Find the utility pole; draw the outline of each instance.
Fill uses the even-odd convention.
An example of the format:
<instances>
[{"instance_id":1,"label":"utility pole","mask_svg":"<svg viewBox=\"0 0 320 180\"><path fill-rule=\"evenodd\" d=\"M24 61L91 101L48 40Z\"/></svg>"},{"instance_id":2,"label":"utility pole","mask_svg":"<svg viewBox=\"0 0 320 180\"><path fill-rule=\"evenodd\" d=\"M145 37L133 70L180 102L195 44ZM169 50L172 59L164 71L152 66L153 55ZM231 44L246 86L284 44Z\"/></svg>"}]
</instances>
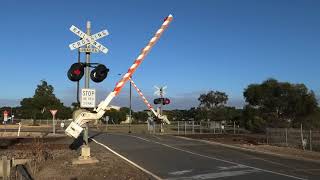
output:
<instances>
[{"instance_id":1,"label":"utility pole","mask_svg":"<svg viewBox=\"0 0 320 180\"><path fill-rule=\"evenodd\" d=\"M85 89L88 89L89 88L90 76L90 68L91 67L87 66L85 68ZM88 146L88 124L87 122L84 130L84 132L83 139L86 145ZM89 37L90 36L91 30L91 22L89 21L87 21L86 26L86 33ZM86 52L86 64L89 64L90 62L90 52ZM85 47L89 48L91 47L90 43Z\"/></svg>"},{"instance_id":2,"label":"utility pole","mask_svg":"<svg viewBox=\"0 0 320 180\"><path fill-rule=\"evenodd\" d=\"M87 66L85 68L85 88L89 88L90 76L90 68L91 67ZM89 37L90 36L91 30L91 22L89 21L87 21L86 26L87 30L86 28L86 33ZM90 52L86 52L86 63L89 64L90 62ZM86 45L87 48L91 48L91 44L90 43Z\"/></svg>"},{"instance_id":3,"label":"utility pole","mask_svg":"<svg viewBox=\"0 0 320 180\"><path fill-rule=\"evenodd\" d=\"M77 81L77 103L80 104L80 109L74 111L74 121L75 117L82 113L89 113L95 106L95 98L96 96L95 89L90 89L90 79L97 83L103 81L107 76L109 69L102 64L96 63L93 64L98 64L92 72L93 76L90 76L90 71L91 64L90 59L91 53L103 52L105 55L108 51L108 49L97 41L98 40L110 34L106 29L94 34L91 33L91 22L86 20L86 31L81 31L80 29L73 25L68 29L81 39L68 45L71 50L78 49L78 62L73 64L70 68L68 72L68 78L72 81ZM98 162L96 159L90 156L90 149L88 141L88 127L89 127L88 123L84 123L79 127L82 130L77 132L77 138L83 132L83 145L81 148L81 156L77 159L73 161L73 164L93 163ZM81 102L79 99L79 94L80 86L79 81L85 76L83 89L81 89ZM85 53L85 61L83 64L80 59L82 51ZM75 132L75 129L69 128L71 131ZM78 160L82 161L84 162L78 162ZM69 129L67 127L66 131Z\"/></svg>"},{"instance_id":4,"label":"utility pole","mask_svg":"<svg viewBox=\"0 0 320 180\"><path fill-rule=\"evenodd\" d=\"M163 99L163 87L161 87L160 90L160 98ZM160 107L160 115L162 115L162 110L163 102L161 102Z\"/></svg>"},{"instance_id":5,"label":"utility pole","mask_svg":"<svg viewBox=\"0 0 320 180\"><path fill-rule=\"evenodd\" d=\"M132 87L131 83L129 83L130 84L130 88L129 92L130 90L129 94L130 98L129 96L129 109L130 107L129 116L129 132L127 133L131 133L131 128L132 114ZM131 76L130 78L132 78Z\"/></svg>"},{"instance_id":6,"label":"utility pole","mask_svg":"<svg viewBox=\"0 0 320 180\"><path fill-rule=\"evenodd\" d=\"M12 105L11 107L11 122L13 125L13 116L14 118L12 110Z\"/></svg>"},{"instance_id":7,"label":"utility pole","mask_svg":"<svg viewBox=\"0 0 320 180\"><path fill-rule=\"evenodd\" d=\"M163 99L163 87L161 87L160 90L160 94L162 101ZM161 102L160 107L160 114L162 117L163 113L162 110L163 102ZM160 133L164 132L161 120L160 123Z\"/></svg>"},{"instance_id":8,"label":"utility pole","mask_svg":"<svg viewBox=\"0 0 320 180\"><path fill-rule=\"evenodd\" d=\"M79 88L80 84L78 80L77 83L77 90L76 91L77 95L76 93L77 97L77 106L79 106L78 108L80 108L80 104L79 94L79 90L80 86ZM80 63L81 59L81 53L79 49L78 50L78 63Z\"/></svg>"}]
</instances>

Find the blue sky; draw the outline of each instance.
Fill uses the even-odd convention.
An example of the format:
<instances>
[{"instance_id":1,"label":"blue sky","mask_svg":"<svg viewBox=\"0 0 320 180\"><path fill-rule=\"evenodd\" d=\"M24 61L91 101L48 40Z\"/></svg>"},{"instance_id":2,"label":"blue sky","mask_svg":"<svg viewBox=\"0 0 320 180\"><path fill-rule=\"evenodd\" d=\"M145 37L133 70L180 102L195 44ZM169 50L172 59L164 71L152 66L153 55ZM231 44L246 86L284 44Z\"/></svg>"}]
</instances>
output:
<instances>
[{"instance_id":1,"label":"blue sky","mask_svg":"<svg viewBox=\"0 0 320 180\"><path fill-rule=\"evenodd\" d=\"M100 84L91 82L90 86L98 89L98 99L102 99L113 89L115 84L120 78L117 74L126 72L128 68L162 23L164 18L169 14L173 14L174 20L134 75L134 79L138 86L151 101L153 97L154 85L168 85L168 97L172 98L172 104L167 108L187 108L197 105L197 98L201 92L205 92L209 90L218 90L226 92L229 96L231 105L241 106L243 102L242 92L250 83L259 83L268 78L275 78L281 81L288 81L294 83L304 83L318 95L320 94L319 70L320 64L320 1L304 0L262 0L258 1L254 0L149 0L84 1L78 0L32 1L2 0L0 8L1 23L0 38L0 61L2 65L0 72L0 106L7 105L18 105L21 98L33 96L36 85L43 79L54 86L56 95L68 105L74 100L75 84L67 79L66 73L71 64L77 60L77 51L70 51L68 45L78 39L76 35L69 31L69 26L74 25L84 30L86 21L91 20L93 33L103 30L108 28L110 35L98 41L109 49L108 54L93 54L91 58L93 62L104 63L110 70L108 78ZM128 86L126 86L120 95L114 102L119 105L126 105L128 101ZM139 98L135 96L134 101L135 109L143 109L144 105Z\"/></svg>"}]
</instances>

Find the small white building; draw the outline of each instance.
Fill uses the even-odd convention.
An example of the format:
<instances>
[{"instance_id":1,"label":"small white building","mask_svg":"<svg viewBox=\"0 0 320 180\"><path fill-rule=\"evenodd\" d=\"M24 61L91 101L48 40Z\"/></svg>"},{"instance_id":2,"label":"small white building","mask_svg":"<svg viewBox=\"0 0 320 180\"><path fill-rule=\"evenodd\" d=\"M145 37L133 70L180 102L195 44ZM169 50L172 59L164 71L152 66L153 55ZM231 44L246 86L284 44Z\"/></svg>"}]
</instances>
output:
<instances>
[{"instance_id":1,"label":"small white building","mask_svg":"<svg viewBox=\"0 0 320 180\"><path fill-rule=\"evenodd\" d=\"M121 106L120 108L120 106L110 105L107 107L110 109L114 109L118 111L120 111Z\"/></svg>"}]
</instances>

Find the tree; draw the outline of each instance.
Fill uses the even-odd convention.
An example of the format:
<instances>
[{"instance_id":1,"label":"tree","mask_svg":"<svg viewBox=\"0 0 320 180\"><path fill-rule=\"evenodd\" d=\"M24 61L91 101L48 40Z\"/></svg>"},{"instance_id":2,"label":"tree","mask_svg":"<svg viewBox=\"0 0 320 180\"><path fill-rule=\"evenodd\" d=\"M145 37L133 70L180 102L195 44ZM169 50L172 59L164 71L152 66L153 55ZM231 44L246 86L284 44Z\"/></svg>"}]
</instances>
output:
<instances>
[{"instance_id":1,"label":"tree","mask_svg":"<svg viewBox=\"0 0 320 180\"><path fill-rule=\"evenodd\" d=\"M51 109L57 109L58 111L56 117L62 119L66 119L71 117L72 113L71 108L67 107L65 107L61 101L55 96L53 86L48 84L46 81L41 81L41 82L36 88L34 96L31 98L25 98L20 102L21 106L19 109L19 113L18 113L21 117L19 118L25 118L25 119L29 118L36 119L49 119L52 117L49 111Z\"/></svg>"},{"instance_id":2,"label":"tree","mask_svg":"<svg viewBox=\"0 0 320 180\"><path fill-rule=\"evenodd\" d=\"M71 104L72 110L72 111L76 110L80 108L80 102L74 102Z\"/></svg>"},{"instance_id":3,"label":"tree","mask_svg":"<svg viewBox=\"0 0 320 180\"><path fill-rule=\"evenodd\" d=\"M227 97L226 93L218 91L210 91L206 94L201 94L199 98L197 99L200 101L200 105L199 106L203 108L208 109L216 108L220 106L224 106L227 103L228 99L228 95Z\"/></svg>"},{"instance_id":4,"label":"tree","mask_svg":"<svg viewBox=\"0 0 320 180\"><path fill-rule=\"evenodd\" d=\"M148 114L147 111L141 111L133 113L133 117L135 121L133 122L137 123L142 122L146 122L148 118Z\"/></svg>"},{"instance_id":5,"label":"tree","mask_svg":"<svg viewBox=\"0 0 320 180\"><path fill-rule=\"evenodd\" d=\"M228 99L228 97L225 92L215 91L210 91L206 94L200 94L200 97L197 99L200 101L198 113L199 113L200 117L204 118L206 120L220 121L225 120L225 104L227 103Z\"/></svg>"},{"instance_id":6,"label":"tree","mask_svg":"<svg viewBox=\"0 0 320 180\"><path fill-rule=\"evenodd\" d=\"M303 118L304 120L305 121L310 123L304 123L304 126L303 127L307 129L316 129L320 128L320 107L318 107L316 111L313 113Z\"/></svg>"},{"instance_id":7,"label":"tree","mask_svg":"<svg viewBox=\"0 0 320 180\"><path fill-rule=\"evenodd\" d=\"M119 122L126 120L126 113L122 112L119 110L118 110L111 108L111 109L106 111L105 116L109 116L109 117L114 123L119 124L121 123Z\"/></svg>"},{"instance_id":8,"label":"tree","mask_svg":"<svg viewBox=\"0 0 320 180\"><path fill-rule=\"evenodd\" d=\"M254 132L264 132L265 129L267 124L266 125L266 121L259 116L260 114L260 110L249 105L246 105L243 110L242 115L241 121L240 122L240 126L245 127L245 128Z\"/></svg>"},{"instance_id":9,"label":"tree","mask_svg":"<svg viewBox=\"0 0 320 180\"><path fill-rule=\"evenodd\" d=\"M124 121L126 120L126 116L129 115L130 109L127 107L121 107L120 110L117 110L112 108L109 110L107 110L104 116L109 116L109 118L113 120L114 123L119 124L122 122L120 121ZM133 110L132 113L134 113Z\"/></svg>"},{"instance_id":10,"label":"tree","mask_svg":"<svg viewBox=\"0 0 320 180\"><path fill-rule=\"evenodd\" d=\"M120 109L120 113L121 112L128 115L130 114L130 108L126 107L121 107ZM131 112L133 113L132 109Z\"/></svg>"},{"instance_id":11,"label":"tree","mask_svg":"<svg viewBox=\"0 0 320 180\"><path fill-rule=\"evenodd\" d=\"M253 121L259 121L258 125L259 124L263 124L265 121L266 126L273 127L281 127L288 126L289 123L293 126L297 126L301 123L307 123L303 118L315 112L318 104L313 91L309 91L307 87L303 84L291 84L287 82L279 82L274 79L269 79L260 84L252 84L248 86L245 90L243 94L248 105L245 109L248 111L253 111L253 109L256 109L254 116L250 115L250 113L246 114L248 119L247 123Z\"/></svg>"}]
</instances>

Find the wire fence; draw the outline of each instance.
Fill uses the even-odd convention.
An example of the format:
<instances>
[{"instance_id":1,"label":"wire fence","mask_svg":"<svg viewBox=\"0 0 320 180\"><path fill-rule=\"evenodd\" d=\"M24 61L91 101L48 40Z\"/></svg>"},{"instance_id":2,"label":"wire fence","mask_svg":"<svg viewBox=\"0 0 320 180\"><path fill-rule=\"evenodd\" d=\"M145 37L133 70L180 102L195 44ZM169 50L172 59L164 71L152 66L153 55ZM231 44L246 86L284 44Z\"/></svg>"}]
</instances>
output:
<instances>
[{"instance_id":1,"label":"wire fence","mask_svg":"<svg viewBox=\"0 0 320 180\"><path fill-rule=\"evenodd\" d=\"M166 124L162 125L156 124L148 124L148 131L150 132L157 133L162 131L162 133L171 134L185 135L194 134L221 134L225 133L236 134L244 133L246 131L242 128L240 128L234 124L226 124L220 121L200 122L202 121L172 121L170 125Z\"/></svg>"},{"instance_id":2,"label":"wire fence","mask_svg":"<svg viewBox=\"0 0 320 180\"><path fill-rule=\"evenodd\" d=\"M286 128L267 128L266 134L267 144L279 146L291 147L296 148L313 151L320 151L320 130L306 130L300 129Z\"/></svg>"},{"instance_id":3,"label":"wire fence","mask_svg":"<svg viewBox=\"0 0 320 180\"><path fill-rule=\"evenodd\" d=\"M175 134L179 135L202 134L246 134L249 132L244 129L234 124L227 124L223 122L219 121L202 122L198 121L173 121L170 125L166 124L138 124L134 125L126 124L117 125L113 124L102 125L100 128L110 132L125 132L130 131L140 133L154 133ZM267 144L271 145L289 147L302 149L307 150L316 151L320 151L320 130L311 130L287 128L267 128L266 133L265 139ZM54 123L58 130L62 122L64 123L64 127L67 127L71 122L70 118L69 120L55 120ZM36 120L36 124L44 126L52 127L52 120ZM20 121L23 125L31 125L35 122L31 119L24 119Z\"/></svg>"},{"instance_id":4,"label":"wire fence","mask_svg":"<svg viewBox=\"0 0 320 180\"><path fill-rule=\"evenodd\" d=\"M100 127L98 128L110 132L126 132L130 131L136 133L149 133L154 134L158 133L165 134L181 135L198 134L222 134L226 133L233 134L242 134L246 132L243 128L240 128L234 124L235 125L227 125L223 123L218 121L214 122L214 121L209 122L189 121L172 121L171 124L160 124L153 122L148 122L144 124L116 124L110 123L104 124L100 124L96 126L92 124L92 127Z\"/></svg>"},{"instance_id":5,"label":"wire fence","mask_svg":"<svg viewBox=\"0 0 320 180\"><path fill-rule=\"evenodd\" d=\"M70 124L72 120L56 120L52 121L52 119L50 120L37 120L35 121L31 119L18 119L13 122L15 123L10 122L5 124L1 124L0 127L0 137L9 135L13 132L17 132L18 134L17 135L19 136L19 132L29 132L52 133L64 133L65 128Z\"/></svg>"}]
</instances>

